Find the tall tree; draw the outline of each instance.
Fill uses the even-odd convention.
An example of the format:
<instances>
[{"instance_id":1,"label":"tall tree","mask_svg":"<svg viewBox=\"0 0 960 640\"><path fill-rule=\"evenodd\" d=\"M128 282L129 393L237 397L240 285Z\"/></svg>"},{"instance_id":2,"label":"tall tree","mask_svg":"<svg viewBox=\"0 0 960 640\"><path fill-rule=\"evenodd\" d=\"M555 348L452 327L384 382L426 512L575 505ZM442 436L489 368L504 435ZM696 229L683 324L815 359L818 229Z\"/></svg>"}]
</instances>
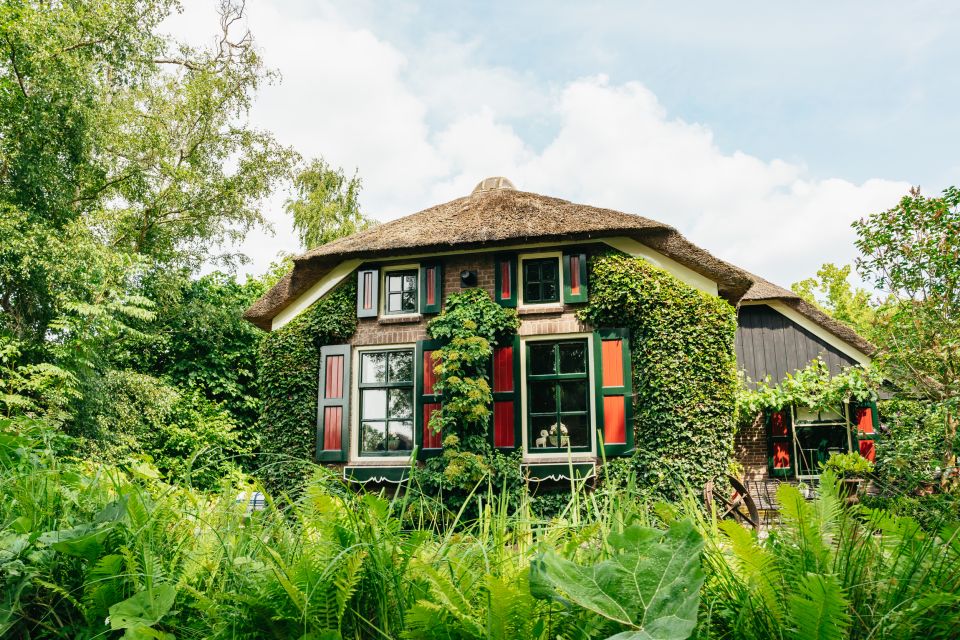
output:
<instances>
[{"instance_id":1,"label":"tall tree","mask_svg":"<svg viewBox=\"0 0 960 640\"><path fill-rule=\"evenodd\" d=\"M960 189L949 187L938 197L926 197L915 187L894 208L868 216L853 224L859 236L856 245L863 256L857 260L858 270L867 277L872 277L877 287L889 294L888 309L878 316L877 330L882 346L881 362L887 374L902 386L918 396L943 404L945 417L944 430L947 466L956 465L957 437L957 412L960 399Z\"/></svg>"},{"instance_id":2,"label":"tall tree","mask_svg":"<svg viewBox=\"0 0 960 640\"><path fill-rule=\"evenodd\" d=\"M361 186L360 178L356 174L348 179L341 168L333 169L321 158L314 160L296 175L294 182L296 197L287 200L286 209L292 215L294 227L298 234L303 248L310 249L367 228L374 223L361 213L358 199Z\"/></svg>"},{"instance_id":3,"label":"tall tree","mask_svg":"<svg viewBox=\"0 0 960 640\"><path fill-rule=\"evenodd\" d=\"M793 284L790 288L808 302L819 307L836 319L848 325L862 335L869 338L872 334L875 310L871 303L871 296L867 290L855 287L850 281L851 265L838 266L832 263L825 263L820 267L815 277L802 280Z\"/></svg>"}]
</instances>

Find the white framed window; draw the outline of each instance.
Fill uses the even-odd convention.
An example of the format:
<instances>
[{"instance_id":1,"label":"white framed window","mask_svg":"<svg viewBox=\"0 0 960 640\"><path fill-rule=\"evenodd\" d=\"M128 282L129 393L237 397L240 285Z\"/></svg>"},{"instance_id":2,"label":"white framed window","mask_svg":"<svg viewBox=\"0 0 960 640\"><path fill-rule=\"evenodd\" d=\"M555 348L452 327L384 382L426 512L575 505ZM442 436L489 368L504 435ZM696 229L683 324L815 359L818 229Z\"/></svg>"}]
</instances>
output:
<instances>
[{"instance_id":1,"label":"white framed window","mask_svg":"<svg viewBox=\"0 0 960 640\"><path fill-rule=\"evenodd\" d=\"M593 458L596 453L596 425L593 333L532 336L521 339L521 380L522 436L525 458L537 460L579 458Z\"/></svg>"},{"instance_id":2,"label":"white framed window","mask_svg":"<svg viewBox=\"0 0 960 640\"><path fill-rule=\"evenodd\" d=\"M414 450L415 442L415 344L357 347L354 351L354 364L352 380L351 461L372 461L379 460L398 463L407 461Z\"/></svg>"},{"instance_id":3,"label":"white framed window","mask_svg":"<svg viewBox=\"0 0 960 640\"><path fill-rule=\"evenodd\" d=\"M382 290L381 314L391 316L414 315L419 313L420 286L419 277L420 270L418 264L406 264L386 267L383 268L382 273L381 292Z\"/></svg>"},{"instance_id":4,"label":"white framed window","mask_svg":"<svg viewBox=\"0 0 960 640\"><path fill-rule=\"evenodd\" d=\"M561 304L563 297L563 280L562 253L557 251L526 254L521 254L518 258L518 279L520 284L518 306L525 307Z\"/></svg>"}]
</instances>

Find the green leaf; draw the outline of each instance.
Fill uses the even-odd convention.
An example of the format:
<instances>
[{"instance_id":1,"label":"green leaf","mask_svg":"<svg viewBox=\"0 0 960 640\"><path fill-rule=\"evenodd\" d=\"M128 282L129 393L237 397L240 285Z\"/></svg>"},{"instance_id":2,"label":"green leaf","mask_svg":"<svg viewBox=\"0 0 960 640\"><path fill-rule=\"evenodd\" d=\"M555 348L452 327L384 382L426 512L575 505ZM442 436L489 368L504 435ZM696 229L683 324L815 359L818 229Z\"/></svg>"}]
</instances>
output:
<instances>
[{"instance_id":1,"label":"green leaf","mask_svg":"<svg viewBox=\"0 0 960 640\"><path fill-rule=\"evenodd\" d=\"M700 564L700 556L704 542L689 520L674 523L667 532L632 525L621 534L612 534L608 541L615 553L612 558L591 566L581 566L550 551L541 554L531 563L530 588L534 596L574 605L612 622L625 629L614 637L618 640L682 640L689 637L696 625L699 591L704 579Z\"/></svg>"},{"instance_id":2,"label":"green leaf","mask_svg":"<svg viewBox=\"0 0 960 640\"><path fill-rule=\"evenodd\" d=\"M138 630L151 627L159 622L171 609L177 593L176 588L170 584L159 584L150 589L146 589L125 600L109 607L111 629L117 630L121 629Z\"/></svg>"},{"instance_id":3,"label":"green leaf","mask_svg":"<svg viewBox=\"0 0 960 640\"><path fill-rule=\"evenodd\" d=\"M836 577L831 575L807 574L797 586L797 592L789 596L787 603L789 617L794 626L790 637L800 640L841 640L846 637L850 624L850 617L848 611L849 604Z\"/></svg>"},{"instance_id":4,"label":"green leaf","mask_svg":"<svg viewBox=\"0 0 960 640\"><path fill-rule=\"evenodd\" d=\"M38 540L43 543L50 544L55 551L71 556L83 558L92 562L100 556L103 550L103 544L114 525L103 526L96 528L86 525L76 527L57 531L47 532L39 536Z\"/></svg>"}]
</instances>

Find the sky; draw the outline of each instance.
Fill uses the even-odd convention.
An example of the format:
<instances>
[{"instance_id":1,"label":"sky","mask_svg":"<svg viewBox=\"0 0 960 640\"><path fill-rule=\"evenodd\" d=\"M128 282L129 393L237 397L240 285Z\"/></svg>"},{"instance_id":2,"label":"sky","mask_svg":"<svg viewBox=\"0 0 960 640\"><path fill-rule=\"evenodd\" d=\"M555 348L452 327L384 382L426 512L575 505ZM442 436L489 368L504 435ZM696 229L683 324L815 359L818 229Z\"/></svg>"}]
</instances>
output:
<instances>
[{"instance_id":1,"label":"sky","mask_svg":"<svg viewBox=\"0 0 960 640\"><path fill-rule=\"evenodd\" d=\"M280 80L260 90L248 118L308 158L320 157L362 178L361 208L372 218L387 221L466 194L485 176L504 175L521 189L642 215L672 225L694 242L718 256L785 286L813 274L823 262L850 263L856 255L851 221L891 207L915 184L931 195L960 182L960 121L955 112L960 100L960 3L904 2L721 3L713 2L413 2L248 0L246 23L267 65L280 73ZM282 204L287 193L277 193L262 205L274 231L255 230L239 248L252 259L245 271L262 273L279 252L301 252ZM193 43L211 42L218 23L213 0L185 0L186 9L163 25L174 36Z\"/></svg>"}]
</instances>

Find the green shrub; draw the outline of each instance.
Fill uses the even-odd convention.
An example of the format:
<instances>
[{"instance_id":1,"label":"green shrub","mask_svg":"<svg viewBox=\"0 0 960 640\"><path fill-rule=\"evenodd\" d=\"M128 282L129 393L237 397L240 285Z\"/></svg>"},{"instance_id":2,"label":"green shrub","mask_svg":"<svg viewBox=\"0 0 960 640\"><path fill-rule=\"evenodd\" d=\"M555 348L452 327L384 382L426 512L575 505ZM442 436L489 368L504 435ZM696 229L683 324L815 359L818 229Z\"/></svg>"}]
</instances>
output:
<instances>
[{"instance_id":1,"label":"green shrub","mask_svg":"<svg viewBox=\"0 0 960 640\"><path fill-rule=\"evenodd\" d=\"M636 453L633 459L640 484L655 487L665 496L678 496L684 483L701 487L706 481L726 472L732 450L735 404L738 385L734 345L736 322L734 308L720 298L700 292L642 259L610 254L591 261L591 293L589 302L579 315L594 327L626 327L630 330L634 392Z\"/></svg>"},{"instance_id":2,"label":"green shrub","mask_svg":"<svg viewBox=\"0 0 960 640\"><path fill-rule=\"evenodd\" d=\"M874 470L874 464L869 460L865 458L857 452L853 451L848 453L834 453L830 455L826 462L821 465L824 470L829 470L841 478L861 478L873 472Z\"/></svg>"},{"instance_id":3,"label":"green shrub","mask_svg":"<svg viewBox=\"0 0 960 640\"><path fill-rule=\"evenodd\" d=\"M315 454L320 348L327 344L343 343L353 335L356 329L356 279L348 278L343 284L317 302L286 326L267 335L262 342L259 363L259 387L262 411L257 430L261 435L261 452L258 472L270 488L279 491L299 490L309 473L310 464Z\"/></svg>"}]
</instances>

